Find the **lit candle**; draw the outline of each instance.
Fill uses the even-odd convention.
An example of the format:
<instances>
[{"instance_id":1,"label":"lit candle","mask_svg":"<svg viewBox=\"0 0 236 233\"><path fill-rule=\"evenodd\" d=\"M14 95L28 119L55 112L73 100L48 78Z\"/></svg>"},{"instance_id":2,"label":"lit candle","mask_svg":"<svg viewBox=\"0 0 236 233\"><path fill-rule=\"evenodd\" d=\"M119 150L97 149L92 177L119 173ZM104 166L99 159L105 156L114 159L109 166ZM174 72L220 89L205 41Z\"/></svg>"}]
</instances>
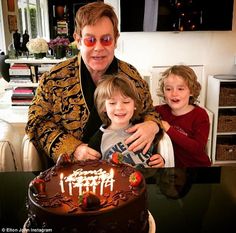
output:
<instances>
[{"instance_id":1,"label":"lit candle","mask_svg":"<svg viewBox=\"0 0 236 233\"><path fill-rule=\"evenodd\" d=\"M100 196L104 195L103 194L104 180L105 182L105 175L103 174L99 177L101 178L100 189Z\"/></svg>"},{"instance_id":2,"label":"lit candle","mask_svg":"<svg viewBox=\"0 0 236 233\"><path fill-rule=\"evenodd\" d=\"M111 167L110 172L110 183L111 181L110 186L110 191L113 191L113 186L114 178L113 180L114 176L114 171Z\"/></svg>"},{"instance_id":3,"label":"lit candle","mask_svg":"<svg viewBox=\"0 0 236 233\"><path fill-rule=\"evenodd\" d=\"M83 185L82 182L83 182L83 178L81 177L79 177L78 180L79 194L80 197L82 194L82 189Z\"/></svg>"},{"instance_id":4,"label":"lit candle","mask_svg":"<svg viewBox=\"0 0 236 233\"><path fill-rule=\"evenodd\" d=\"M95 194L96 194L96 189L97 181L96 183L97 176L92 176L91 179L92 192Z\"/></svg>"},{"instance_id":5,"label":"lit candle","mask_svg":"<svg viewBox=\"0 0 236 233\"><path fill-rule=\"evenodd\" d=\"M60 182L61 192L64 193L65 192L64 187L63 177L64 177L63 173L61 173L60 176Z\"/></svg>"},{"instance_id":6,"label":"lit candle","mask_svg":"<svg viewBox=\"0 0 236 233\"><path fill-rule=\"evenodd\" d=\"M96 194L96 187L97 186L93 185L93 193Z\"/></svg>"},{"instance_id":7,"label":"lit candle","mask_svg":"<svg viewBox=\"0 0 236 233\"><path fill-rule=\"evenodd\" d=\"M82 194L82 184L79 184L79 196L83 195Z\"/></svg>"},{"instance_id":8,"label":"lit candle","mask_svg":"<svg viewBox=\"0 0 236 233\"><path fill-rule=\"evenodd\" d=\"M85 182L85 184L84 184L86 188L86 192L89 192L89 188L90 184L89 185L89 181L86 177Z\"/></svg>"},{"instance_id":9,"label":"lit candle","mask_svg":"<svg viewBox=\"0 0 236 233\"><path fill-rule=\"evenodd\" d=\"M72 196L72 182L69 182L69 195Z\"/></svg>"}]
</instances>

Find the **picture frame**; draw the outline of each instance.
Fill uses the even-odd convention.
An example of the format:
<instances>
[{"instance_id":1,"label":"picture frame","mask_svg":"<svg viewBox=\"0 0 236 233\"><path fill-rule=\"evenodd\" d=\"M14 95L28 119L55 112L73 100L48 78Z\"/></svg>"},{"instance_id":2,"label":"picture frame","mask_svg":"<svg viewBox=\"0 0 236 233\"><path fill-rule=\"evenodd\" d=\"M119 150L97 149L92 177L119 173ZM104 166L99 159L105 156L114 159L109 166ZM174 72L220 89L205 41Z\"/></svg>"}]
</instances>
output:
<instances>
[{"instance_id":1,"label":"picture frame","mask_svg":"<svg viewBox=\"0 0 236 233\"><path fill-rule=\"evenodd\" d=\"M17 30L17 19L16 15L8 15L8 19L9 29L10 33Z\"/></svg>"},{"instance_id":2,"label":"picture frame","mask_svg":"<svg viewBox=\"0 0 236 233\"><path fill-rule=\"evenodd\" d=\"M15 10L15 0L7 0L8 11L10 12L14 12Z\"/></svg>"}]
</instances>

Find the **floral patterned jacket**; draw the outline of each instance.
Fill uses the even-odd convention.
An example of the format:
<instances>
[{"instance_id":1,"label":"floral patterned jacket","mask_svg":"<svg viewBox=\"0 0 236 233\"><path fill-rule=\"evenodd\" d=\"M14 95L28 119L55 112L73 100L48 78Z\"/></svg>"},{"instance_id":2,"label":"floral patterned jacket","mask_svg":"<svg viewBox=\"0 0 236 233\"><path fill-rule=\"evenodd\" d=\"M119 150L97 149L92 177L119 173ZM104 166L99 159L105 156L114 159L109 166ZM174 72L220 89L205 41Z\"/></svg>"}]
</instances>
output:
<instances>
[{"instance_id":1,"label":"floral patterned jacket","mask_svg":"<svg viewBox=\"0 0 236 233\"><path fill-rule=\"evenodd\" d=\"M29 108L28 121L26 127L26 132L38 150L43 151L56 162L57 158L64 153L71 155L82 142L86 143L89 139L99 128L102 123L94 106L93 98L93 94L96 87L93 82L91 77L79 54L78 56L71 58L56 65L48 72L44 73L42 76L34 98ZM142 111L140 115L140 119L145 120L152 120L159 123L159 114L154 110L150 93L146 82L141 77L137 70L129 64L116 58L112 62L106 73L115 73L120 72L126 74L130 79L134 81L142 102Z\"/></svg>"}]
</instances>

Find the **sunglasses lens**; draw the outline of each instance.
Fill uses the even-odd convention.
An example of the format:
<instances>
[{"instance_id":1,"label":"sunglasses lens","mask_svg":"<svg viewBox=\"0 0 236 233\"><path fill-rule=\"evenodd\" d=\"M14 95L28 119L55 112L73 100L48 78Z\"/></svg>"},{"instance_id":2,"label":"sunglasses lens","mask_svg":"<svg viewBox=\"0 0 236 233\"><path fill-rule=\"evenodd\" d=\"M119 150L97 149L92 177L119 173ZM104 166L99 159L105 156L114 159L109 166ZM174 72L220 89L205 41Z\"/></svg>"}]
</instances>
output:
<instances>
[{"instance_id":1,"label":"sunglasses lens","mask_svg":"<svg viewBox=\"0 0 236 233\"><path fill-rule=\"evenodd\" d=\"M96 38L92 37L87 37L85 38L84 39L84 43L87 47L91 47L95 45L96 43Z\"/></svg>"},{"instance_id":2,"label":"sunglasses lens","mask_svg":"<svg viewBox=\"0 0 236 233\"><path fill-rule=\"evenodd\" d=\"M110 46L112 44L113 40L111 36L107 35L108 36L104 36L100 39L100 43L104 46Z\"/></svg>"},{"instance_id":3,"label":"sunglasses lens","mask_svg":"<svg viewBox=\"0 0 236 233\"><path fill-rule=\"evenodd\" d=\"M110 46L112 44L113 40L111 36L109 35L105 35L107 36L104 36L100 38L100 42L102 46ZM85 45L88 47L91 47L95 45L97 41L95 37L85 37L83 40Z\"/></svg>"}]
</instances>

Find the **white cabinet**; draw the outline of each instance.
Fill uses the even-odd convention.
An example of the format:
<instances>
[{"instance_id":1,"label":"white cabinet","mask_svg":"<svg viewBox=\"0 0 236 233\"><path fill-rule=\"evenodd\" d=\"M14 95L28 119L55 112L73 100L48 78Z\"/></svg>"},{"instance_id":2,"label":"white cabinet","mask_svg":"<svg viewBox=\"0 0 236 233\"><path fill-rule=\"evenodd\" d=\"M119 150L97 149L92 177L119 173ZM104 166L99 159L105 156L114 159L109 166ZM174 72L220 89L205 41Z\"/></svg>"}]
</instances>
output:
<instances>
[{"instance_id":1,"label":"white cabinet","mask_svg":"<svg viewBox=\"0 0 236 233\"><path fill-rule=\"evenodd\" d=\"M214 116L212 143L212 164L219 164L236 163L236 75L216 75L214 76L209 76L208 79L207 91L206 106L209 110L213 112Z\"/></svg>"}]
</instances>

